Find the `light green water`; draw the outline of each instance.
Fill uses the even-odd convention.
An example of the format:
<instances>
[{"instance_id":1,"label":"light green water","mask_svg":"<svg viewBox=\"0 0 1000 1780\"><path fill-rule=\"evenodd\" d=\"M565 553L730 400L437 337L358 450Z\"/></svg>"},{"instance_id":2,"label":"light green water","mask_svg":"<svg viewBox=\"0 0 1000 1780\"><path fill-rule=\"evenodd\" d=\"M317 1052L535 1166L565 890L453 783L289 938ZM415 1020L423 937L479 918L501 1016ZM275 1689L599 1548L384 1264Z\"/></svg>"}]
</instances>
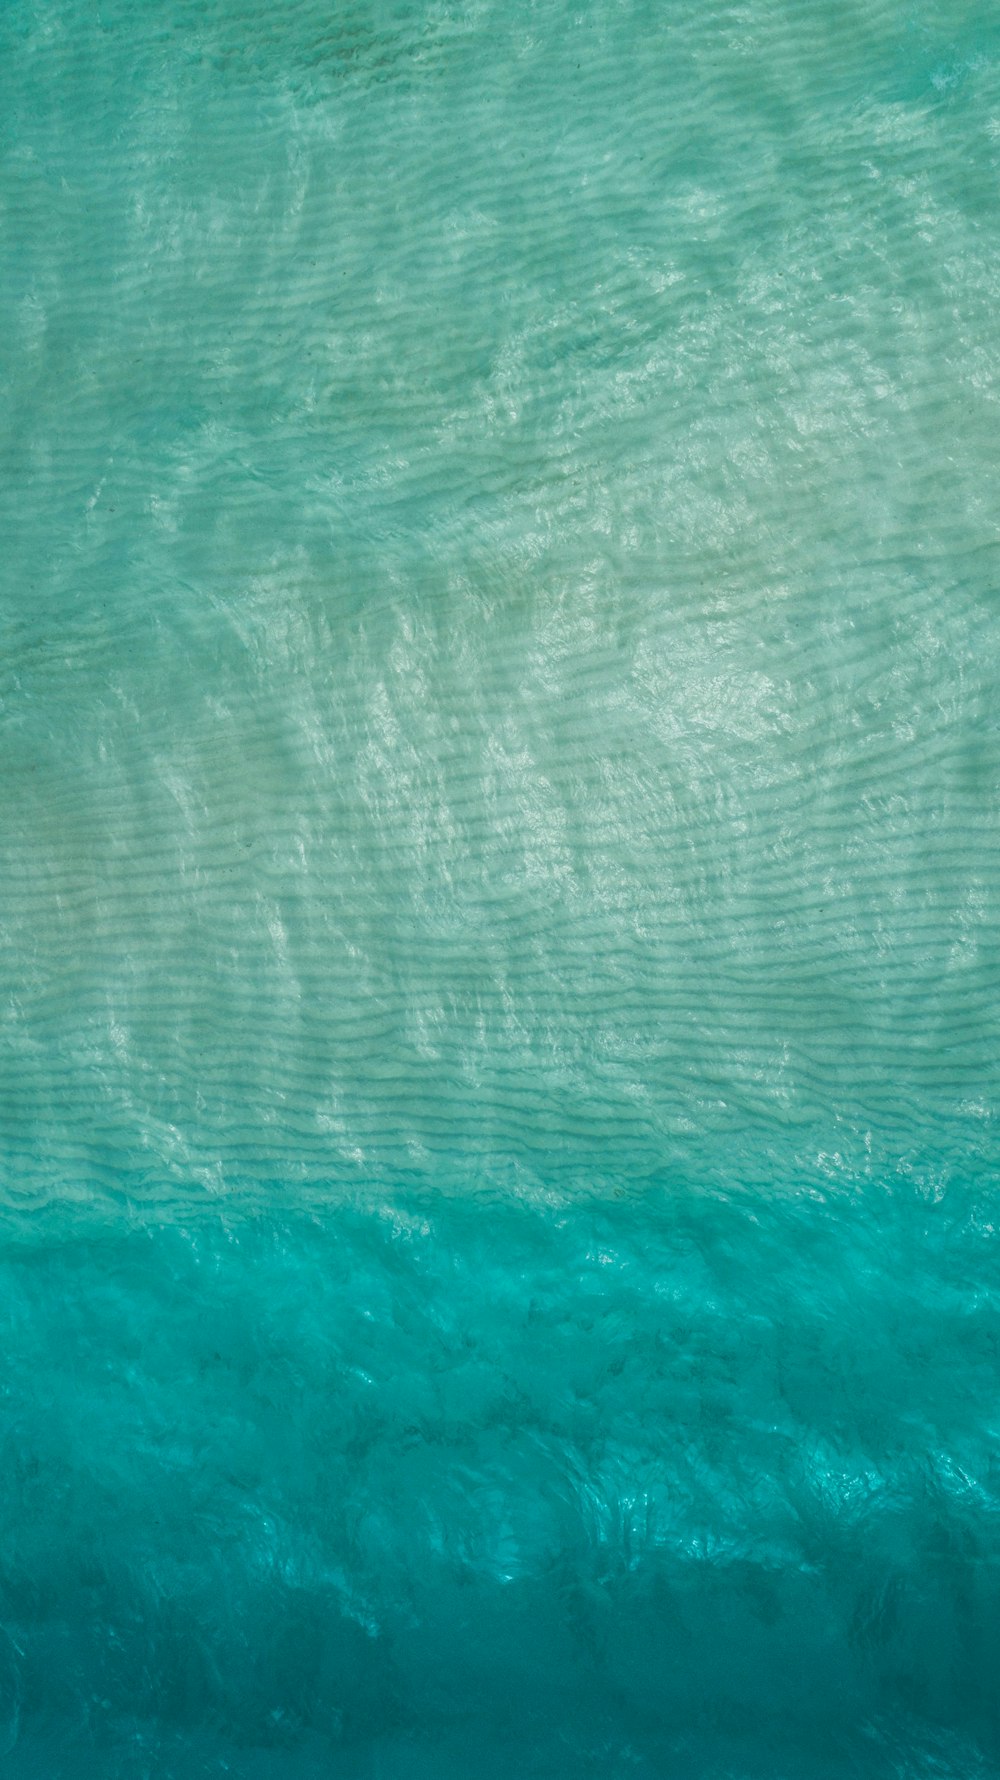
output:
<instances>
[{"instance_id":1,"label":"light green water","mask_svg":"<svg viewBox=\"0 0 1000 1780\"><path fill-rule=\"evenodd\" d=\"M6 1267L0 1666L15 1777L601 1775L978 1774L997 1772L996 1124L1000 1085L1000 509L997 502L1000 27L986 6L489 0L7 2L0 14L0 1154ZM422 1231L400 1276L388 1230Z\"/></svg>"},{"instance_id":2,"label":"light green water","mask_svg":"<svg viewBox=\"0 0 1000 1780\"><path fill-rule=\"evenodd\" d=\"M138 1166L155 1182L479 1167L482 1161L587 1174L717 1167L720 1150L863 1156L865 1134L889 1156L984 1146L997 1088L996 338L997 38L963 8L689 7L186 7L170 4L81 16L65 6L8 8L5 20L5 376L4 927L11 1166L51 1179Z\"/></svg>"}]
</instances>

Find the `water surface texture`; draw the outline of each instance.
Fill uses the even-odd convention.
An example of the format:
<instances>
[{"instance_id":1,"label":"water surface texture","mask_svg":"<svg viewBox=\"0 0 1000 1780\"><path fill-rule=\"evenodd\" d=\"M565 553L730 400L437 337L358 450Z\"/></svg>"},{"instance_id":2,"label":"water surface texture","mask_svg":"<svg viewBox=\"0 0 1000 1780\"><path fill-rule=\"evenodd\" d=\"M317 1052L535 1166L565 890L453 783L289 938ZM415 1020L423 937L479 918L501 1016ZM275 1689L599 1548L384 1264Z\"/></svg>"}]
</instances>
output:
<instances>
[{"instance_id":1,"label":"water surface texture","mask_svg":"<svg viewBox=\"0 0 1000 1780\"><path fill-rule=\"evenodd\" d=\"M0 22L0 1748L11 1780L510 1780L986 1779L1000 1774L1000 1175L1000 501L1000 24L986 5L805 0L532 0L5 0Z\"/></svg>"}]
</instances>

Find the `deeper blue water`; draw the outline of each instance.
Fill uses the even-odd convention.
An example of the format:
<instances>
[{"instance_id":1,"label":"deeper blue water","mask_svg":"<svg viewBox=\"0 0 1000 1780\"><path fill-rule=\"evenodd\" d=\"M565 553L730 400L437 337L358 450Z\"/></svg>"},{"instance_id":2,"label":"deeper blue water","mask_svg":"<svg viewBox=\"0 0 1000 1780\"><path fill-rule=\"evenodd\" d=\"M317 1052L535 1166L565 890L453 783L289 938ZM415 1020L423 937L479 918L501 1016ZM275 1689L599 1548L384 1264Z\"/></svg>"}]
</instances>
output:
<instances>
[{"instance_id":1,"label":"deeper blue water","mask_svg":"<svg viewBox=\"0 0 1000 1780\"><path fill-rule=\"evenodd\" d=\"M586 0L3 0L0 49L0 1762L23 1780L992 1780L1000 1774L1000 503L1000 19L966 0Z\"/></svg>"}]
</instances>

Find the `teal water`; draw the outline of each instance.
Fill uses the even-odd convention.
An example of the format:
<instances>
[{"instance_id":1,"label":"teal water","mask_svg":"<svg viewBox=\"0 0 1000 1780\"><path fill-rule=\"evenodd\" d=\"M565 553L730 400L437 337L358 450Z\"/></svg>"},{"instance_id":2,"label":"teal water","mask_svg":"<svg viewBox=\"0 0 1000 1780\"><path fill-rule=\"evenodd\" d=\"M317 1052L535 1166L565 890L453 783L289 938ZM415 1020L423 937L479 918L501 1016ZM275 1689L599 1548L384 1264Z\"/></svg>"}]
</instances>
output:
<instances>
[{"instance_id":1,"label":"teal water","mask_svg":"<svg viewBox=\"0 0 1000 1780\"><path fill-rule=\"evenodd\" d=\"M1000 1157L1000 510L996 497L1000 360L1000 22L975 4L508 0L5 1L0 17L0 1752L12 1779L461 1780L470 1775L657 1780L985 1779L1000 1773Z\"/></svg>"}]
</instances>

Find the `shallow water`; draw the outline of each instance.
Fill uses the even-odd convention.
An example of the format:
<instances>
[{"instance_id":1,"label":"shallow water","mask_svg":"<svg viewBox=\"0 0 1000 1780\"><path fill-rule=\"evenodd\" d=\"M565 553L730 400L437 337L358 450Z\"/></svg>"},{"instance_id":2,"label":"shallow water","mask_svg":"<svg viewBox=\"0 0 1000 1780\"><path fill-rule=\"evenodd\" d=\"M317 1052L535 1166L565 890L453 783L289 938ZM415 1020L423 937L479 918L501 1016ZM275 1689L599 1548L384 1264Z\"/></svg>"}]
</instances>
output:
<instances>
[{"instance_id":1,"label":"shallow water","mask_svg":"<svg viewBox=\"0 0 1000 1780\"><path fill-rule=\"evenodd\" d=\"M90 9L10 0L0 16L0 600L0 1204L4 1373L0 1428L0 1744L13 1777L662 1776L991 1775L1000 1772L997 1199L1000 710L997 495L1000 29L985 7L767 4L353 3L163 0Z\"/></svg>"}]
</instances>

